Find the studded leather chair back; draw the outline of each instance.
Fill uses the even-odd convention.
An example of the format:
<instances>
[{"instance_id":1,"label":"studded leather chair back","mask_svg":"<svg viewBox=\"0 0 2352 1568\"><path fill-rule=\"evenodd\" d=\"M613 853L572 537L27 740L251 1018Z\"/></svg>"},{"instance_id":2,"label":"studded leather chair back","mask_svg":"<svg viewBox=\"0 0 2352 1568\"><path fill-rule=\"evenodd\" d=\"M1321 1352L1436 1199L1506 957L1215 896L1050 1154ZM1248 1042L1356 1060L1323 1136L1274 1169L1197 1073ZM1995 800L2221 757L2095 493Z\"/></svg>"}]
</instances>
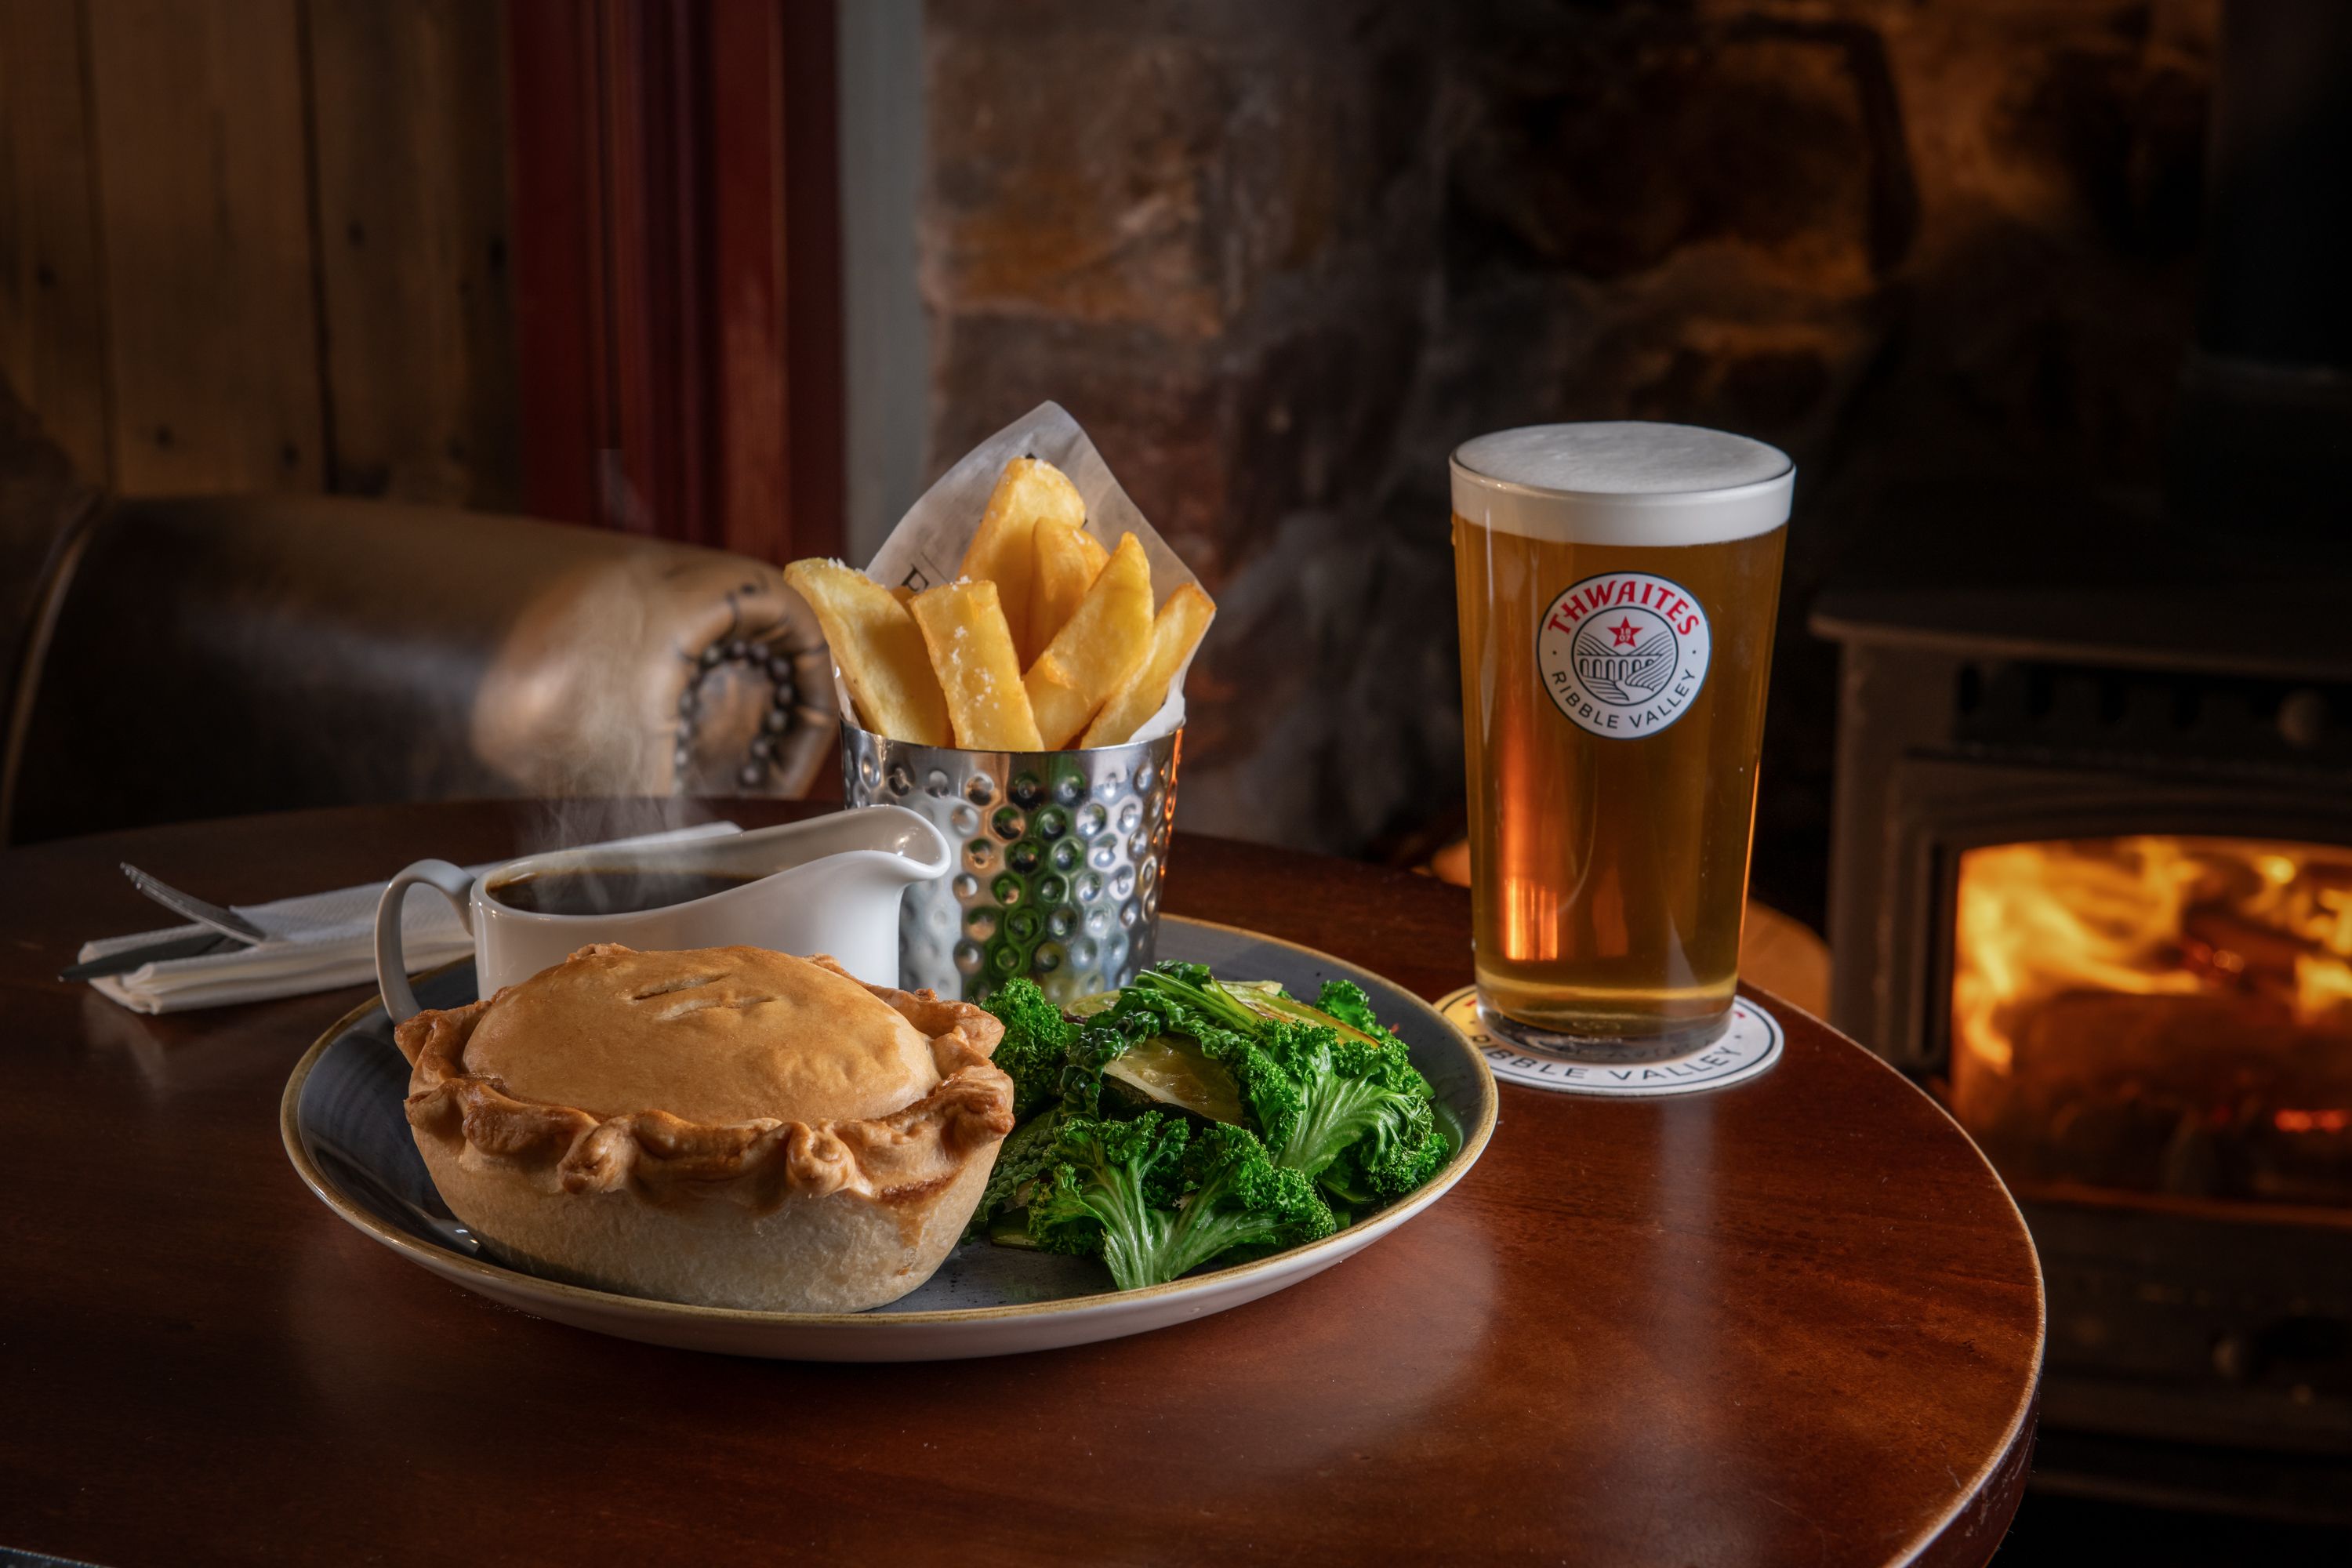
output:
<instances>
[{"instance_id":1,"label":"studded leather chair back","mask_svg":"<svg viewBox=\"0 0 2352 1568\"><path fill-rule=\"evenodd\" d=\"M498 795L802 795L832 770L837 731L827 657L813 616L771 565L722 552L514 517L336 499L276 498L111 501L86 509L47 552L18 647L7 752L0 758L0 828L15 842L163 821L341 804Z\"/></svg>"}]
</instances>

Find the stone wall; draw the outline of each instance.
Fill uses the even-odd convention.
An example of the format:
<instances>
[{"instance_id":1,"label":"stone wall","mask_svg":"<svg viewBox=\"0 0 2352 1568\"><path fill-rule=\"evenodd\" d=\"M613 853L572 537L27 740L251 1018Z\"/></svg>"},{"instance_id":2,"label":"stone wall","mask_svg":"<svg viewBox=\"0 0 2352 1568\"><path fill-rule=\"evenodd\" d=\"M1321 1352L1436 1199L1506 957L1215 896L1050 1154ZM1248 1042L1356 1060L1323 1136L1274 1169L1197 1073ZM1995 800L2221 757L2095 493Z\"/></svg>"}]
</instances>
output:
<instances>
[{"instance_id":1,"label":"stone wall","mask_svg":"<svg viewBox=\"0 0 2352 1568\"><path fill-rule=\"evenodd\" d=\"M1139 502L1210 583L1223 609L1196 680L1181 808L1188 826L1358 853L1460 811L1459 721L1444 458L1467 435L1549 418L1645 417L1709 424L1775 441L1801 465L1763 789L1759 879L1769 895L1819 918L1834 658L1802 630L1809 598L1858 540L1904 523L1891 510L1906 488L1995 474L2125 489L2152 485L2189 320L2201 138L2218 0L1813 0L1656 3L1155 0L932 0L926 23L930 149L920 242L934 346L929 454L935 468L1042 398L1059 399L1086 425Z\"/></svg>"}]
</instances>

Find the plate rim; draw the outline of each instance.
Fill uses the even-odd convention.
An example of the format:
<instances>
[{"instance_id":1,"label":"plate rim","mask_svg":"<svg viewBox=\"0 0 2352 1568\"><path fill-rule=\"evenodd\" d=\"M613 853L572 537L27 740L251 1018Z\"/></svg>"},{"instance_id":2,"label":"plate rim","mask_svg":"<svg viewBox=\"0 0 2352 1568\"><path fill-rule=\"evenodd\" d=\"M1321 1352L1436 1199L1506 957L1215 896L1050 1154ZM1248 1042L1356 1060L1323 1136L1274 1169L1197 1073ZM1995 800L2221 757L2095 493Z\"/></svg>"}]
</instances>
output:
<instances>
[{"instance_id":1,"label":"plate rim","mask_svg":"<svg viewBox=\"0 0 2352 1568\"><path fill-rule=\"evenodd\" d=\"M1477 1104L1475 1121L1445 1172L1366 1223L1265 1258L1158 1285L1032 1303L885 1312L796 1313L703 1306L606 1290L549 1279L423 1243L351 1204L324 1176L303 1145L296 1117L303 1087L323 1052L368 1013L382 1009L381 996L362 1002L331 1023L297 1061L280 1096L279 1127L283 1146L303 1184L336 1216L410 1262L435 1273L468 1275L488 1290L545 1291L556 1299L586 1310L646 1313L678 1323L771 1329L917 1330L1001 1321L1029 1321L1067 1314L1138 1309L1154 1301L1229 1287L1264 1274L1283 1273L1328 1250L1334 1264L1427 1209L1454 1187L1483 1156L1500 1115L1498 1085L1482 1053L1425 997L1368 965L1352 963L1321 949L1227 922L1169 914L1160 920L1268 942L1345 970L1377 975L1428 1016L1473 1066ZM462 957L420 973L419 979L446 972L469 960Z\"/></svg>"}]
</instances>

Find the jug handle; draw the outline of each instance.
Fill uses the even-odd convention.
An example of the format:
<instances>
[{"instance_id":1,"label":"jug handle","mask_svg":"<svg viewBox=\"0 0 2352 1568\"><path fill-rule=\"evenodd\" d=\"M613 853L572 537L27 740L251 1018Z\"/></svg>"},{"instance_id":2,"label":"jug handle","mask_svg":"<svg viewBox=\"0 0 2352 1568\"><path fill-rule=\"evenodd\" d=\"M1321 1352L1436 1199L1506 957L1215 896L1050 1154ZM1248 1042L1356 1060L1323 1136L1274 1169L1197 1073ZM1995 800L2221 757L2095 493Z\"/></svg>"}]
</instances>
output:
<instances>
[{"instance_id":1,"label":"jug handle","mask_svg":"<svg viewBox=\"0 0 2352 1568\"><path fill-rule=\"evenodd\" d=\"M404 1022L423 1010L409 983L402 943L402 914L407 889L419 884L433 888L450 901L469 935L474 934L469 896L475 879L470 872L442 859L425 859L406 867L388 882L377 908L374 934L375 963L380 989L386 1013L394 1024Z\"/></svg>"}]
</instances>

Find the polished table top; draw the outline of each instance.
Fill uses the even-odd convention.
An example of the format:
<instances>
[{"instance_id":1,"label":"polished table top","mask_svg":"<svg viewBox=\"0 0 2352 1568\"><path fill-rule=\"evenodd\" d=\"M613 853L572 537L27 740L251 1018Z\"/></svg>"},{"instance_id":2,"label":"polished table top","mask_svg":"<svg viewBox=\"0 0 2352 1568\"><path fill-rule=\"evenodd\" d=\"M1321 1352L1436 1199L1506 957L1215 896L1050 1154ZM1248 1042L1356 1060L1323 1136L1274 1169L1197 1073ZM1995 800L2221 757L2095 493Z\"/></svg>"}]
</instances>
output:
<instances>
[{"instance_id":1,"label":"polished table top","mask_svg":"<svg viewBox=\"0 0 2352 1568\"><path fill-rule=\"evenodd\" d=\"M544 805L464 805L321 812L143 831L0 854L0 1173L7 1261L0 1269L0 1545L112 1564L241 1561L698 1563L811 1554L851 1562L1546 1560L1630 1564L1984 1563L2016 1510L2032 1441L2043 1327L2037 1261L2015 1209L1976 1151L1927 1097L1850 1041L1787 1007L1784 1061L1748 1085L1675 1099L1613 1102L1503 1086L1500 1125L1485 1160L1445 1201L1362 1255L1265 1301L1145 1337L993 1361L839 1367L728 1360L602 1338L502 1310L412 1267L337 1220L297 1180L278 1139L278 1092L300 1052L363 991L149 1019L53 978L82 939L162 924L115 869L126 858L203 898L244 903L379 878L425 854L474 862L546 844L558 818ZM1469 979L1468 895L1423 877L1180 836L1166 907L1331 950L1435 998ZM748 826L802 808L742 801L722 808Z\"/></svg>"}]
</instances>

